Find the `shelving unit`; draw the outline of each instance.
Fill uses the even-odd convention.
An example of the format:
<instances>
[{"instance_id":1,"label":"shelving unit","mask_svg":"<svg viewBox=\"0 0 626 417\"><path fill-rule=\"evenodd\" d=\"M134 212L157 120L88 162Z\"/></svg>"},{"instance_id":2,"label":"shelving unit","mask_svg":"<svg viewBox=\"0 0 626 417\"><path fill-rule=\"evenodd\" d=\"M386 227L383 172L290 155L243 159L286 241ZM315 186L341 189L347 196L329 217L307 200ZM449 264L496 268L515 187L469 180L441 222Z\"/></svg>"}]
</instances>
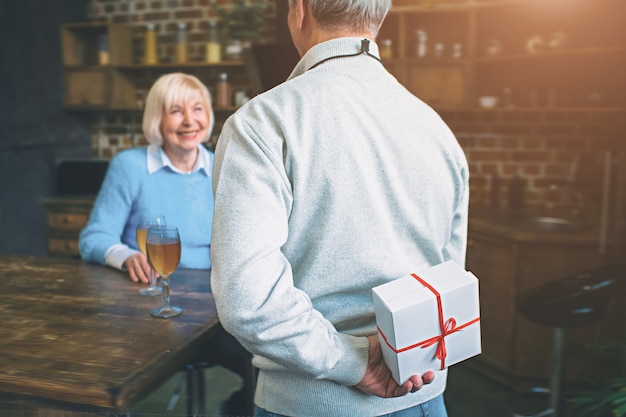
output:
<instances>
[{"instance_id":1,"label":"shelving unit","mask_svg":"<svg viewBox=\"0 0 626 417\"><path fill-rule=\"evenodd\" d=\"M441 3L434 1L423 1L419 4L406 0L397 0L381 29L379 39L391 39L393 47L393 58L385 61L386 66L408 89L434 107L441 110L473 109L478 107L478 96L493 95L500 97L498 108L533 110L557 109L567 111L589 110L594 111L626 111L626 84L622 75L626 66L626 30L622 21L626 13L626 3L612 0L460 0ZM427 33L427 52L425 57L417 58L417 29ZM451 58L450 54L453 44L461 44L461 58ZM435 44L443 45L442 57L435 57Z\"/></svg>"},{"instance_id":2,"label":"shelving unit","mask_svg":"<svg viewBox=\"0 0 626 417\"><path fill-rule=\"evenodd\" d=\"M226 71L245 75L246 67L244 61L224 61L217 63L194 62L178 63L165 62L151 65L133 63L132 38L132 31L130 27L116 24L94 22L96 23L75 23L63 25L61 29L61 35L63 55L63 76L64 106L69 110L103 111L108 110L136 111L142 108L145 94L152 84L160 75L175 71L183 71L197 76L210 89L216 81L218 72ZM98 53L103 36L107 41L108 60L102 63ZM216 113L232 113L237 107L213 108Z\"/></svg>"},{"instance_id":3,"label":"shelving unit","mask_svg":"<svg viewBox=\"0 0 626 417\"><path fill-rule=\"evenodd\" d=\"M62 26L61 31L63 74L64 105L69 109L128 108L136 104L132 88L132 80L115 70L115 66L130 63L132 59L131 42L131 28L111 24L95 23L75 23ZM100 57L99 52L103 50L103 42L106 49L106 62Z\"/></svg>"},{"instance_id":4,"label":"shelving unit","mask_svg":"<svg viewBox=\"0 0 626 417\"><path fill-rule=\"evenodd\" d=\"M385 60L386 67L413 93L436 108L449 109L467 107L471 89L471 62L468 58L471 37L469 8L465 6L455 6L427 8L423 6L393 6L381 30L378 39L391 39L393 59ZM418 39L417 30L423 30L427 35L425 56L418 57ZM455 44L460 46L460 58L452 58ZM435 49L436 45L442 45L443 49L437 53Z\"/></svg>"}]
</instances>

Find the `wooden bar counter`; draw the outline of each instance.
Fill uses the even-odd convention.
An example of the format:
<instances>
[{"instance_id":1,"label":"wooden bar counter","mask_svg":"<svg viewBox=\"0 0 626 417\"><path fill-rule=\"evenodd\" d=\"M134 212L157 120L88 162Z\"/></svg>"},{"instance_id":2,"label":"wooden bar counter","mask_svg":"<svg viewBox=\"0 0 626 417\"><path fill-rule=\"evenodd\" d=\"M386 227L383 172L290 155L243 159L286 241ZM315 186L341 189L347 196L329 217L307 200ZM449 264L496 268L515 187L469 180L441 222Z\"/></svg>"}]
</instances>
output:
<instances>
[{"instance_id":1,"label":"wooden bar counter","mask_svg":"<svg viewBox=\"0 0 626 417\"><path fill-rule=\"evenodd\" d=\"M599 228L594 225L571 231L545 230L525 226L525 222L520 222L520 214L502 209L470 209L468 249L466 265L479 279L481 303L482 354L470 362L477 370L514 388L529 380L547 380L551 370L552 329L530 322L516 309L515 299L518 294L535 287L575 274L614 264L623 264L622 254L615 250L603 252L599 249ZM566 380L579 381L612 375L626 365L619 362L619 358L604 358L583 347L593 345L600 345L613 338L623 337L625 308L621 299L612 304L605 318L592 326L568 329L566 344L568 349L564 374Z\"/></svg>"},{"instance_id":2,"label":"wooden bar counter","mask_svg":"<svg viewBox=\"0 0 626 417\"><path fill-rule=\"evenodd\" d=\"M154 318L148 312L162 303L162 298L143 296L137 292L141 285L132 283L126 273L72 259L0 254L0 409L26 411L49 409L94 412L127 412L142 398L187 364L200 357L203 350L222 330L218 320L209 280L210 270L176 270L171 279L171 302L185 309L181 316L166 320Z\"/></svg>"}]
</instances>

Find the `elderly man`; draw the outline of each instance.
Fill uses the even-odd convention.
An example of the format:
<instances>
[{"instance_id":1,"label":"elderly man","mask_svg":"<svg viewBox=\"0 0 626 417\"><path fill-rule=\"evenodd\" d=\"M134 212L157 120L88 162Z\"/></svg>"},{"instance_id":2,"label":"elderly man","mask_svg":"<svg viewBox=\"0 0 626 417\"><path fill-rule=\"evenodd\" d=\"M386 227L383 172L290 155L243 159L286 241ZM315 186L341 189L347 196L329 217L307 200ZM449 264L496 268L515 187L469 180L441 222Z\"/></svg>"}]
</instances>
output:
<instances>
[{"instance_id":1,"label":"elderly man","mask_svg":"<svg viewBox=\"0 0 626 417\"><path fill-rule=\"evenodd\" d=\"M446 371L428 371L397 385L381 358L370 289L414 271L452 259L464 266L467 230L468 170L466 159L452 132L432 109L408 92L383 67L374 40L392 1L388 0L289 0L288 26L301 59L286 82L251 100L226 121L216 148L214 177L215 211L212 242L212 286L221 323L253 354L259 373L255 399L257 416L447 416L442 396L446 385Z\"/></svg>"}]
</instances>

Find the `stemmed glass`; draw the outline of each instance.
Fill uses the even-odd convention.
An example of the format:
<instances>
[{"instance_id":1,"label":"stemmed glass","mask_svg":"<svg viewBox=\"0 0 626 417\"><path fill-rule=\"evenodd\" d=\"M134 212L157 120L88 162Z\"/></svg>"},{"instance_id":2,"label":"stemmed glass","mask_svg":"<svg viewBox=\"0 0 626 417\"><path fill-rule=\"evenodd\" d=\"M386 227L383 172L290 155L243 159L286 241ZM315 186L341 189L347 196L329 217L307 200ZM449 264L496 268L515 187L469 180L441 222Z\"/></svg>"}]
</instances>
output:
<instances>
[{"instance_id":1,"label":"stemmed glass","mask_svg":"<svg viewBox=\"0 0 626 417\"><path fill-rule=\"evenodd\" d=\"M165 216L161 215L145 215L139 217L136 232L136 237L138 246L141 252L147 257L146 242L148 228L166 225ZM142 288L138 291L141 295L152 296L158 295L162 293L162 291L160 287L156 285L156 275L153 268L151 268L149 276L149 286Z\"/></svg>"},{"instance_id":2,"label":"stemmed glass","mask_svg":"<svg viewBox=\"0 0 626 417\"><path fill-rule=\"evenodd\" d=\"M157 226L148 229L147 240L147 245L148 260L153 269L161 275L162 279L163 306L151 311L152 316L163 318L167 318L174 317L182 313L182 308L170 305L170 300L169 277L176 269L180 261L181 251L181 245L179 233L177 228L173 226Z\"/></svg>"}]
</instances>

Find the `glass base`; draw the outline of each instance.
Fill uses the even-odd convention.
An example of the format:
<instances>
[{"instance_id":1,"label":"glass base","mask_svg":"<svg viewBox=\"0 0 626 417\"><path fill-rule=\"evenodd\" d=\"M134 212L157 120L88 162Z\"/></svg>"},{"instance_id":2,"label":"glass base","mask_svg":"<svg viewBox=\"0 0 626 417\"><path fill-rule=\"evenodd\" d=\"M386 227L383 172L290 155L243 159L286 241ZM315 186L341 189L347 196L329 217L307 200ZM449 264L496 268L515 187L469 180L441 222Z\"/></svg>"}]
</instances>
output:
<instances>
[{"instance_id":1,"label":"glass base","mask_svg":"<svg viewBox=\"0 0 626 417\"><path fill-rule=\"evenodd\" d=\"M147 296L154 296L162 294L162 288L158 286L154 285L156 286L150 286L142 288L138 290L139 294Z\"/></svg>"},{"instance_id":2,"label":"glass base","mask_svg":"<svg viewBox=\"0 0 626 417\"><path fill-rule=\"evenodd\" d=\"M177 316L181 314L182 314L183 310L182 308L173 306L163 306L158 308L151 311L151 315L155 317L162 318L169 318Z\"/></svg>"}]
</instances>

